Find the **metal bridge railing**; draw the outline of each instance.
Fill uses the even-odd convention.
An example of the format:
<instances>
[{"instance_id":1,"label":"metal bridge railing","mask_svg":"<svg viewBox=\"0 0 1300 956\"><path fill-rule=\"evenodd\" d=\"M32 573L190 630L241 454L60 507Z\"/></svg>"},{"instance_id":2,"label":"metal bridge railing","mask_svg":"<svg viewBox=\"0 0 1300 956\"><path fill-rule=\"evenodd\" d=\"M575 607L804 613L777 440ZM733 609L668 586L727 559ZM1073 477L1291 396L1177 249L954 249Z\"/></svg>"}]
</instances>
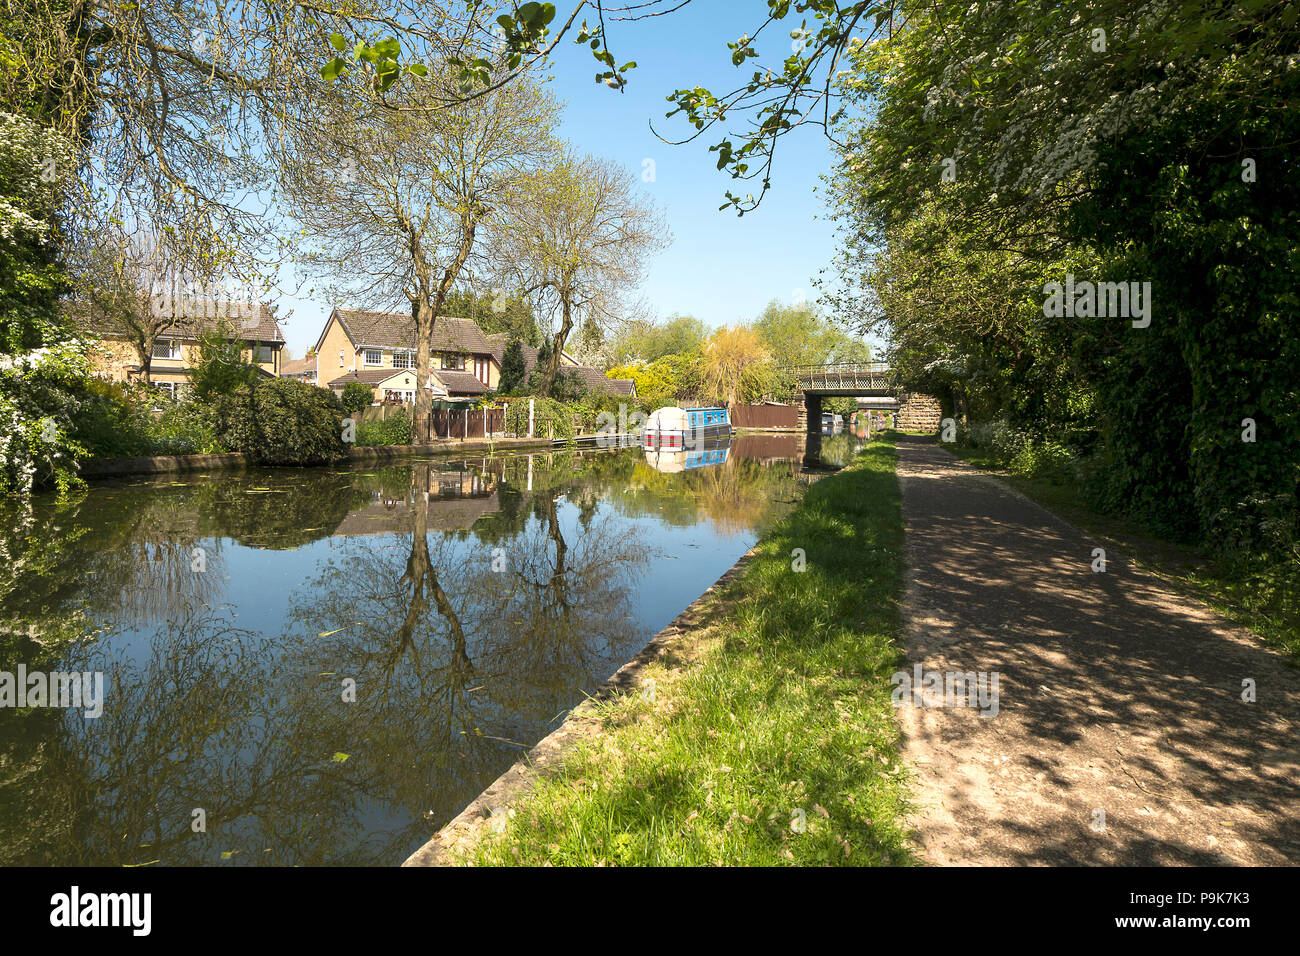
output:
<instances>
[{"instance_id":1,"label":"metal bridge railing","mask_svg":"<svg viewBox=\"0 0 1300 956\"><path fill-rule=\"evenodd\" d=\"M782 370L792 375L804 389L832 388L888 388L893 384L888 363L874 362L870 363L843 363L816 365L785 366Z\"/></svg>"}]
</instances>

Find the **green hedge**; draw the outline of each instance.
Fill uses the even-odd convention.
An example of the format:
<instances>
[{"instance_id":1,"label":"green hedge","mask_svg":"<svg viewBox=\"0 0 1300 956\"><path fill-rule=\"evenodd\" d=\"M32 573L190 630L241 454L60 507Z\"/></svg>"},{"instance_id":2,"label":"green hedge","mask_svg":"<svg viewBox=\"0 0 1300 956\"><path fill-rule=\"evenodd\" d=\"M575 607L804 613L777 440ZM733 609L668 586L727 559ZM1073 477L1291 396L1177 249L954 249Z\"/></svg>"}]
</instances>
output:
<instances>
[{"instance_id":1,"label":"green hedge","mask_svg":"<svg viewBox=\"0 0 1300 956\"><path fill-rule=\"evenodd\" d=\"M82 386L83 403L73 423L73 434L93 458L220 453L226 450L217 435L212 407L188 397L175 398L144 383L124 384L91 377Z\"/></svg>"},{"instance_id":2,"label":"green hedge","mask_svg":"<svg viewBox=\"0 0 1300 956\"><path fill-rule=\"evenodd\" d=\"M350 382L343 388L342 401L342 408L349 413L354 413L372 405L374 389L370 386L362 382Z\"/></svg>"},{"instance_id":3,"label":"green hedge","mask_svg":"<svg viewBox=\"0 0 1300 956\"><path fill-rule=\"evenodd\" d=\"M403 408L399 413L384 420L371 420L357 426L356 445L363 446L405 445L411 444L412 434L412 420L409 410Z\"/></svg>"},{"instance_id":4,"label":"green hedge","mask_svg":"<svg viewBox=\"0 0 1300 956\"><path fill-rule=\"evenodd\" d=\"M287 379L266 379L251 387L240 388L230 395L221 397L215 405L219 439L231 450L245 453L257 464L324 464L346 459L349 450L343 440L343 412L340 402L331 392L306 383Z\"/></svg>"}]
</instances>

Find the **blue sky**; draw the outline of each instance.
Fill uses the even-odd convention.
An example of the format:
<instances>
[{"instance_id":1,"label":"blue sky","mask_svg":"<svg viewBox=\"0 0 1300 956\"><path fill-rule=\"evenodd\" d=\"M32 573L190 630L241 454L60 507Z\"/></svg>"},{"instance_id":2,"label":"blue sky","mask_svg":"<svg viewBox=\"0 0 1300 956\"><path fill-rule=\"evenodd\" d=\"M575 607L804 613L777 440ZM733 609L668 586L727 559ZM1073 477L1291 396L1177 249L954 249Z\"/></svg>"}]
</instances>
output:
<instances>
[{"instance_id":1,"label":"blue sky","mask_svg":"<svg viewBox=\"0 0 1300 956\"><path fill-rule=\"evenodd\" d=\"M757 210L738 218L734 211L718 211L728 187L740 194L753 191L750 183L738 183L716 170L716 156L707 149L721 137L711 130L693 143L675 148L658 140L647 125L651 119L666 138L681 138L692 128L679 116L666 121L666 95L677 88L703 85L717 93L734 88L753 71L755 63L778 65L790 51L789 30L798 26L798 20L764 32L760 59L734 69L726 44L759 24L764 5L698 0L673 14L633 23L607 23L612 50L619 63L637 61L621 93L593 81L599 66L588 49L563 40L555 58L552 89L565 103L561 133L584 151L613 158L640 174L647 159L654 161L654 180L641 185L662 208L675 242L653 261L641 291L650 313L662 318L674 312L695 315L711 327L752 319L773 297L789 303L800 293L811 302L817 295L811 281L833 256L833 231L814 191L833 160L830 145L818 128L802 129L785 138L778 148L772 189ZM330 310L329 302L284 299L279 313L294 312L283 326L292 354L299 357L318 337Z\"/></svg>"}]
</instances>

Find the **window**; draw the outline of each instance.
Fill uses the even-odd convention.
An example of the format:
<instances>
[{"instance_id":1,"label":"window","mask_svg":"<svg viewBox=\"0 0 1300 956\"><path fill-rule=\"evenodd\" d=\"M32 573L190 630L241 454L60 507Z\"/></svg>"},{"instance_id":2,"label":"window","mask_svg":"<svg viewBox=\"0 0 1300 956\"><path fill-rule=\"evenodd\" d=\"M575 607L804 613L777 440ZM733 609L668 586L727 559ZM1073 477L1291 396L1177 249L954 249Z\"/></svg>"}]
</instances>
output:
<instances>
[{"instance_id":1,"label":"window","mask_svg":"<svg viewBox=\"0 0 1300 956\"><path fill-rule=\"evenodd\" d=\"M170 340L156 339L153 345L152 354L152 358L171 359L180 359L180 343L174 340Z\"/></svg>"},{"instance_id":2,"label":"window","mask_svg":"<svg viewBox=\"0 0 1300 956\"><path fill-rule=\"evenodd\" d=\"M254 362L260 364L273 364L275 357L275 350L273 347L264 345L255 345L253 349L254 355Z\"/></svg>"},{"instance_id":3,"label":"window","mask_svg":"<svg viewBox=\"0 0 1300 956\"><path fill-rule=\"evenodd\" d=\"M171 396L175 397L176 393L176 384L169 382L157 382L151 384L160 391L165 392Z\"/></svg>"},{"instance_id":4,"label":"window","mask_svg":"<svg viewBox=\"0 0 1300 956\"><path fill-rule=\"evenodd\" d=\"M464 370L466 356L462 353L442 353L441 360L441 368L444 370Z\"/></svg>"},{"instance_id":5,"label":"window","mask_svg":"<svg viewBox=\"0 0 1300 956\"><path fill-rule=\"evenodd\" d=\"M339 362L340 368L344 367L345 363L345 355L344 350L341 349L339 352Z\"/></svg>"},{"instance_id":6,"label":"window","mask_svg":"<svg viewBox=\"0 0 1300 956\"><path fill-rule=\"evenodd\" d=\"M395 350L393 354L393 367L400 369L407 369L415 367L415 352L412 350Z\"/></svg>"},{"instance_id":7,"label":"window","mask_svg":"<svg viewBox=\"0 0 1300 956\"><path fill-rule=\"evenodd\" d=\"M379 349L364 349L364 364L367 366L380 366L382 363L382 351Z\"/></svg>"}]
</instances>

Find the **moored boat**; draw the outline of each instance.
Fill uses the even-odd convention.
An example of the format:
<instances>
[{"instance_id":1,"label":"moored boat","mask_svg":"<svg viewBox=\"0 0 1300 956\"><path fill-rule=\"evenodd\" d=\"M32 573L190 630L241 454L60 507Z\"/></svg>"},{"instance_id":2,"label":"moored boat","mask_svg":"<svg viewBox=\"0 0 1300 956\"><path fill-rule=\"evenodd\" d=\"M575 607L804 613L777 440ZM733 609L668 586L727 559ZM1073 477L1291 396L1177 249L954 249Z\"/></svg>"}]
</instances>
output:
<instances>
[{"instance_id":1,"label":"moored boat","mask_svg":"<svg viewBox=\"0 0 1300 956\"><path fill-rule=\"evenodd\" d=\"M642 431L642 444L645 449L699 448L706 441L729 438L732 432L728 409L712 407L687 408L665 407L652 412Z\"/></svg>"}]
</instances>

